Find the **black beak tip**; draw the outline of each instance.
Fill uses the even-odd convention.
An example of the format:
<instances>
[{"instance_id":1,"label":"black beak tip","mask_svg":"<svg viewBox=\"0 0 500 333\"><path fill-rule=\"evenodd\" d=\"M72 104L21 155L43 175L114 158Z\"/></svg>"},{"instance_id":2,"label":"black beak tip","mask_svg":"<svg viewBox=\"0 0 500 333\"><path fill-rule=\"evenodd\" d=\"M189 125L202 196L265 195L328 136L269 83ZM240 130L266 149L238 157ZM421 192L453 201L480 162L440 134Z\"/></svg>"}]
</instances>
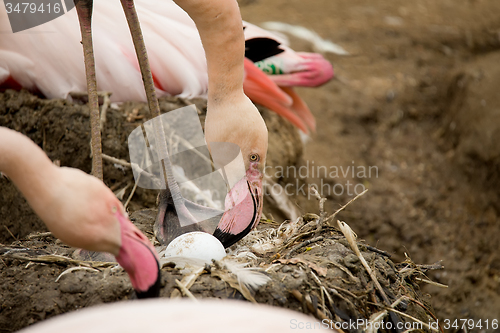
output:
<instances>
[{"instance_id":1,"label":"black beak tip","mask_svg":"<svg viewBox=\"0 0 500 333\"><path fill-rule=\"evenodd\" d=\"M241 233L236 235L228 232L225 232L218 228L217 227L213 234L214 238L215 237L223 244L224 248L227 248L231 246L243 238L246 234Z\"/></svg>"},{"instance_id":2,"label":"black beak tip","mask_svg":"<svg viewBox=\"0 0 500 333\"><path fill-rule=\"evenodd\" d=\"M138 299L157 298L160 296L161 284L161 271L159 263L157 261L158 267L158 269L157 278L155 282L148 290L144 291L140 291L136 290L136 295Z\"/></svg>"}]
</instances>

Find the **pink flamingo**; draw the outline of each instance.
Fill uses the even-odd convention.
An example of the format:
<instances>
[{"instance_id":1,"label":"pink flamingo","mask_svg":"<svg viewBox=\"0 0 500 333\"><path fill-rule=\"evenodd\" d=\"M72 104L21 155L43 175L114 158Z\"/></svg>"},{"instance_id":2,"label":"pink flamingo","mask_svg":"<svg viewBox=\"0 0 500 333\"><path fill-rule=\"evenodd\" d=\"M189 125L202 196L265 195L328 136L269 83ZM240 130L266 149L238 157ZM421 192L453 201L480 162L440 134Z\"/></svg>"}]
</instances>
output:
<instances>
[{"instance_id":1,"label":"pink flamingo","mask_svg":"<svg viewBox=\"0 0 500 333\"><path fill-rule=\"evenodd\" d=\"M49 98L66 98L69 92L86 90L86 83L83 68L79 28L74 10L50 22L17 34L3 34L0 40L0 89L24 87L39 92ZM287 47L285 42L275 35L244 21L246 43L246 55L249 60L245 62L246 76L244 82L245 93L255 102L266 106L288 119L304 132L315 128L314 118L305 104L293 90L291 86L318 86L330 80L333 75L332 65L319 54L297 53ZM168 0L153 2L145 0L136 0L136 6L148 51L157 96L178 95L182 97L205 96L208 88L208 77L204 52L196 26L189 16L173 2ZM114 92L111 101L145 101L146 97L142 84L139 67L132 42L123 15L115 4L109 1L97 1L93 17L93 23L96 66L99 90ZM0 10L0 31L10 31L6 13ZM253 63L261 67L268 75L263 74Z\"/></svg>"},{"instance_id":2,"label":"pink flamingo","mask_svg":"<svg viewBox=\"0 0 500 333\"><path fill-rule=\"evenodd\" d=\"M0 127L0 171L7 175L25 197L30 205L54 235L68 245L93 251L106 252L113 254L118 262L127 272L139 298L158 297L160 288L160 273L157 255L154 248L147 238L131 223L121 203L101 181L77 169L56 166L38 146L24 135L4 127Z\"/></svg>"},{"instance_id":3,"label":"pink flamingo","mask_svg":"<svg viewBox=\"0 0 500 333\"><path fill-rule=\"evenodd\" d=\"M52 318L24 329L19 333L58 333L70 331L76 333L134 333L138 332L151 333L161 331L168 327L168 332L203 333L252 333L256 332L271 333L295 332L304 330L316 332L331 328L330 332L338 332L334 327L334 322L324 320L321 323L316 319L295 311L264 305L232 300L201 300L197 302L184 299L151 299L132 302L124 302L102 305L84 309Z\"/></svg>"}]
</instances>

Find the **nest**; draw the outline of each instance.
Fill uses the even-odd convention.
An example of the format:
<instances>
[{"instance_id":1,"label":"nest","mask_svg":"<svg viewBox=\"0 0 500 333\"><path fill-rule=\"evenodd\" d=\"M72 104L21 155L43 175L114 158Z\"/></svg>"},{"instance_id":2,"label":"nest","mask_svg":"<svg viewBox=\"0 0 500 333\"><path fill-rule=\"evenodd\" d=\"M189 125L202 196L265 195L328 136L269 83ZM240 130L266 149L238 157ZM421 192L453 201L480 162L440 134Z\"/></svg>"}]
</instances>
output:
<instances>
[{"instance_id":1,"label":"nest","mask_svg":"<svg viewBox=\"0 0 500 333\"><path fill-rule=\"evenodd\" d=\"M418 282L429 282L425 274L428 270L442 268L440 264L426 266L414 264L408 257L404 263L394 264L390 259L390 255L381 250L356 241L354 234L346 223L338 221L339 228L330 226L329 222L336 214L326 218L326 213L301 215L297 220L277 225L273 222L263 221L262 225L228 250L229 255L221 261L202 266L165 262L162 269L163 273L161 297L175 298L184 296L196 299L209 297L238 299L284 307L312 315L311 325L319 324L346 331L364 330L393 327L416 328L426 331L437 329L432 325L436 320L430 305L425 302L419 293ZM67 295L79 295L81 299L72 301L85 306L93 304L92 294L105 287L112 292L113 296L103 293L104 298L95 302L132 298L134 294L124 272L114 263L75 260L71 257L73 250L60 243L48 233L35 233L23 240L0 248L0 257L6 268L3 273L23 270L25 275L36 272L49 282L38 286L40 295L52 288L59 292L53 302L67 303ZM150 234L155 211L145 210L133 213L131 217L138 226ZM17 298L12 291L5 296L13 299ZM46 270L51 267L52 275Z\"/></svg>"}]
</instances>

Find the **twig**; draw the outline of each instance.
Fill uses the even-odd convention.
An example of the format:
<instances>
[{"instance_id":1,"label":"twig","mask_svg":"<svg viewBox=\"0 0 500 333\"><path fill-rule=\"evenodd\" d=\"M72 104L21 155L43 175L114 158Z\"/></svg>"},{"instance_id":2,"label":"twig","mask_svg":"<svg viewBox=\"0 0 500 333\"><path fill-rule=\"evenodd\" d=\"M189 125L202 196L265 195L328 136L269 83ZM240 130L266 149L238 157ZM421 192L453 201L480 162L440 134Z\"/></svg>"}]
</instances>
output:
<instances>
[{"instance_id":1,"label":"twig","mask_svg":"<svg viewBox=\"0 0 500 333\"><path fill-rule=\"evenodd\" d=\"M14 236L12 232L10 230L6 225L3 225L6 230L7 230L11 237L12 236L17 242L18 240L18 238Z\"/></svg>"},{"instance_id":2,"label":"twig","mask_svg":"<svg viewBox=\"0 0 500 333\"><path fill-rule=\"evenodd\" d=\"M421 307L437 322L440 329L442 333L444 333L444 331L436 316L425 306L420 302L414 299L407 296L402 296L406 299L415 303Z\"/></svg>"},{"instance_id":3,"label":"twig","mask_svg":"<svg viewBox=\"0 0 500 333\"><path fill-rule=\"evenodd\" d=\"M193 300L197 302L199 302L198 301L191 292L187 289L185 285L181 283L178 279L175 279L175 281L177 285L181 290L184 295Z\"/></svg>"},{"instance_id":4,"label":"twig","mask_svg":"<svg viewBox=\"0 0 500 333\"><path fill-rule=\"evenodd\" d=\"M430 280L417 277L415 277L415 280L423 282L439 287L444 288L448 288L448 285L443 284L433 281Z\"/></svg>"},{"instance_id":5,"label":"twig","mask_svg":"<svg viewBox=\"0 0 500 333\"><path fill-rule=\"evenodd\" d=\"M414 321L419 323L424 326L428 329L433 331L437 331L438 332L439 330L434 328L420 320L405 313L399 311L387 306L383 306L384 309L400 315L404 317L408 318Z\"/></svg>"},{"instance_id":6,"label":"twig","mask_svg":"<svg viewBox=\"0 0 500 333\"><path fill-rule=\"evenodd\" d=\"M332 320L329 318L322 312L319 309L315 308L311 301L304 297L298 290L295 289L291 291L291 294L301 303L305 301L309 310L318 318L322 320Z\"/></svg>"},{"instance_id":7,"label":"twig","mask_svg":"<svg viewBox=\"0 0 500 333\"><path fill-rule=\"evenodd\" d=\"M336 286L334 287L329 288L331 292L333 292L335 294L340 294L336 291L338 290L343 292L347 294L356 299L360 298L359 297L350 291L341 287Z\"/></svg>"},{"instance_id":8,"label":"twig","mask_svg":"<svg viewBox=\"0 0 500 333\"><path fill-rule=\"evenodd\" d=\"M71 265L69 264L77 265L81 265L94 268L101 267L107 267L117 264L110 262L102 262L82 261L71 259L63 256L57 255L44 255L34 258L26 257L21 255L15 254L8 254L4 255L11 258L25 261L29 261L41 263Z\"/></svg>"},{"instance_id":9,"label":"twig","mask_svg":"<svg viewBox=\"0 0 500 333\"><path fill-rule=\"evenodd\" d=\"M86 270L96 272L101 272L97 269L89 267L79 266L80 267L75 267L69 268L64 271L56 278L55 282L58 282L61 277L71 272L79 270Z\"/></svg>"},{"instance_id":10,"label":"twig","mask_svg":"<svg viewBox=\"0 0 500 333\"><path fill-rule=\"evenodd\" d=\"M311 187L311 191L314 195L319 201L319 208L320 214L321 214L325 213L324 208L324 203L325 203L327 199L322 197L321 197L319 193L315 187Z\"/></svg>"},{"instance_id":11,"label":"twig","mask_svg":"<svg viewBox=\"0 0 500 333\"><path fill-rule=\"evenodd\" d=\"M336 296L340 298L350 305L353 309L356 309L356 307L350 300L339 293L336 289L337 289L341 290L341 288L336 287L334 288L329 288L329 291L335 295ZM347 291L348 293L356 298L359 298L353 294L352 293ZM328 292L329 298L331 297ZM342 291L346 291L343 288Z\"/></svg>"},{"instance_id":12,"label":"twig","mask_svg":"<svg viewBox=\"0 0 500 333\"><path fill-rule=\"evenodd\" d=\"M272 225L276 225L279 226L280 224L279 222L269 219L261 218L259 222L260 223L268 224Z\"/></svg>"},{"instance_id":13,"label":"twig","mask_svg":"<svg viewBox=\"0 0 500 333\"><path fill-rule=\"evenodd\" d=\"M328 217L325 221L325 223L329 223L330 219L331 220L339 213L343 210L354 201L358 199L360 197L364 195L368 190L369 189L365 189L362 193L359 194L339 209L334 213Z\"/></svg>"},{"instance_id":14,"label":"twig","mask_svg":"<svg viewBox=\"0 0 500 333\"><path fill-rule=\"evenodd\" d=\"M334 261L332 261L328 263L331 265L332 265L341 270L349 276L355 283L360 283L359 278L355 277L349 270L348 268L342 265L341 265Z\"/></svg>"},{"instance_id":15,"label":"twig","mask_svg":"<svg viewBox=\"0 0 500 333\"><path fill-rule=\"evenodd\" d=\"M371 246L364 244L365 247L369 250L376 253L380 254L389 258L391 257L391 254L387 253L387 252Z\"/></svg>"},{"instance_id":16,"label":"twig","mask_svg":"<svg viewBox=\"0 0 500 333\"><path fill-rule=\"evenodd\" d=\"M388 311L392 312L392 313L401 315L421 324L430 330L438 331L437 329L433 328L429 325L414 317L396 310L395 311L395 307L400 304L404 300L413 301L424 308L437 322L437 318L424 306L419 302L412 299L407 296L402 296L394 302L388 306L382 305L372 302L367 303L384 309L385 310L381 311L377 317L369 321L372 323L375 321L377 321L388 313ZM442 327L438 324L440 330L444 333ZM412 329L404 331L405 332L413 331Z\"/></svg>"},{"instance_id":17,"label":"twig","mask_svg":"<svg viewBox=\"0 0 500 333\"><path fill-rule=\"evenodd\" d=\"M42 125L42 150L46 151L45 150L46 144L46 132L45 127L46 126Z\"/></svg>"},{"instance_id":18,"label":"twig","mask_svg":"<svg viewBox=\"0 0 500 333\"><path fill-rule=\"evenodd\" d=\"M324 287L322 286L320 286L321 296L321 307L325 313L331 315L328 317L332 317L332 315L328 308L326 307L325 300L325 294Z\"/></svg>"},{"instance_id":19,"label":"twig","mask_svg":"<svg viewBox=\"0 0 500 333\"><path fill-rule=\"evenodd\" d=\"M125 167L133 169L132 164L124 160L120 159L104 154L102 154L102 158L107 161L113 163L121 165ZM132 190L124 206L126 208L128 205L137 187L140 177L143 173L150 177L154 177L152 174L148 173L142 169L143 168L136 165L134 166L139 170L139 175L137 181L136 181Z\"/></svg>"},{"instance_id":20,"label":"twig","mask_svg":"<svg viewBox=\"0 0 500 333\"><path fill-rule=\"evenodd\" d=\"M429 270L437 270L444 269L444 266L442 265L442 261L439 261L435 263L430 265L417 265L415 266L423 272L425 272Z\"/></svg>"},{"instance_id":21,"label":"twig","mask_svg":"<svg viewBox=\"0 0 500 333\"><path fill-rule=\"evenodd\" d=\"M330 305L333 303L331 297L327 291L325 287L321 281L311 269L309 272L313 277L313 278L318 286L320 287L321 293L321 305L322 309L326 312L327 310L331 315L331 313L327 308L325 304L325 295L326 295L330 303Z\"/></svg>"},{"instance_id":22,"label":"twig","mask_svg":"<svg viewBox=\"0 0 500 333\"><path fill-rule=\"evenodd\" d=\"M29 240L41 238L50 236L54 237L51 232L44 232L42 233L32 234L28 235L27 239Z\"/></svg>"},{"instance_id":23,"label":"twig","mask_svg":"<svg viewBox=\"0 0 500 333\"><path fill-rule=\"evenodd\" d=\"M142 174L140 173L138 176L137 180L134 183L134 185L128 198L124 205L124 208L127 209L128 205L130 202L137 188L140 178Z\"/></svg>"},{"instance_id":24,"label":"twig","mask_svg":"<svg viewBox=\"0 0 500 333\"><path fill-rule=\"evenodd\" d=\"M321 288L322 294L326 295L329 303L330 304L330 308L333 308L334 303L332 298L328 291L327 291L326 287L322 285ZM333 311L335 314L336 315L335 311Z\"/></svg>"},{"instance_id":25,"label":"twig","mask_svg":"<svg viewBox=\"0 0 500 333\"><path fill-rule=\"evenodd\" d=\"M123 199L125 192L131 184L129 183L124 187L119 190L113 192L115 195L120 201L123 200Z\"/></svg>"},{"instance_id":26,"label":"twig","mask_svg":"<svg viewBox=\"0 0 500 333\"><path fill-rule=\"evenodd\" d=\"M124 160L120 159L104 154L102 154L102 156L103 160L104 160L117 164L121 165L125 167L131 168L131 163L128 162Z\"/></svg>"},{"instance_id":27,"label":"twig","mask_svg":"<svg viewBox=\"0 0 500 333\"><path fill-rule=\"evenodd\" d=\"M375 274L370 267L362 255L356 243L356 236L350 227L344 222L338 220L337 222L340 229L346 238L348 242L352 249L358 257L370 276L383 299L386 305L391 305L388 298L377 279Z\"/></svg>"},{"instance_id":28,"label":"twig","mask_svg":"<svg viewBox=\"0 0 500 333\"><path fill-rule=\"evenodd\" d=\"M100 129L103 133L104 125L106 122L106 120L107 110L110 104L110 97L112 93L110 92L98 92L98 96L102 96L103 98L103 102L101 110L100 123Z\"/></svg>"},{"instance_id":29,"label":"twig","mask_svg":"<svg viewBox=\"0 0 500 333\"><path fill-rule=\"evenodd\" d=\"M302 237L310 235L316 232L314 231L308 231L297 235L292 238L276 252L278 253L289 247L292 244L298 239Z\"/></svg>"},{"instance_id":30,"label":"twig","mask_svg":"<svg viewBox=\"0 0 500 333\"><path fill-rule=\"evenodd\" d=\"M323 221L324 221L327 214L324 210L324 204L327 199L322 197L321 197L319 193L315 187L311 187L311 191L314 195L319 201L319 208L320 216L318 220L317 218L316 225L316 230L314 234L319 235L322 229Z\"/></svg>"},{"instance_id":31,"label":"twig","mask_svg":"<svg viewBox=\"0 0 500 333\"><path fill-rule=\"evenodd\" d=\"M31 250L29 248L21 247L17 247L3 246L3 244L0 248L0 255L4 255L5 256L13 253L27 251Z\"/></svg>"},{"instance_id":32,"label":"twig","mask_svg":"<svg viewBox=\"0 0 500 333\"><path fill-rule=\"evenodd\" d=\"M285 256L286 259L290 258L291 254L299 249L312 243L320 241L324 239L323 235L318 237L314 238L309 240L307 240L298 245L297 245L290 250Z\"/></svg>"},{"instance_id":33,"label":"twig","mask_svg":"<svg viewBox=\"0 0 500 333\"><path fill-rule=\"evenodd\" d=\"M189 290L192 286L198 277L203 273L205 267L201 267L199 268L188 275L183 277L181 281L180 282L185 288ZM180 297L180 293L178 289L174 289L171 294L170 298L176 298Z\"/></svg>"},{"instance_id":34,"label":"twig","mask_svg":"<svg viewBox=\"0 0 500 333\"><path fill-rule=\"evenodd\" d=\"M124 208L126 209L132 198L138 186L142 173L141 171L138 175L136 180L135 180L133 188L125 204L124 203ZM141 168L143 168L145 161L146 156L143 156L141 163L141 166L136 166L141 169L139 170L145 171ZM130 166L132 167L131 163Z\"/></svg>"},{"instance_id":35,"label":"twig","mask_svg":"<svg viewBox=\"0 0 500 333\"><path fill-rule=\"evenodd\" d=\"M324 286L323 285L321 281L311 269L310 273L313 277L313 278L318 285L318 286L322 287L320 286Z\"/></svg>"},{"instance_id":36,"label":"twig","mask_svg":"<svg viewBox=\"0 0 500 333\"><path fill-rule=\"evenodd\" d=\"M328 271L326 267L322 267L312 262L299 258L293 258L291 259L278 259L275 261L285 264L291 263L292 264L297 264L301 263L317 272L320 276L326 276Z\"/></svg>"}]
</instances>

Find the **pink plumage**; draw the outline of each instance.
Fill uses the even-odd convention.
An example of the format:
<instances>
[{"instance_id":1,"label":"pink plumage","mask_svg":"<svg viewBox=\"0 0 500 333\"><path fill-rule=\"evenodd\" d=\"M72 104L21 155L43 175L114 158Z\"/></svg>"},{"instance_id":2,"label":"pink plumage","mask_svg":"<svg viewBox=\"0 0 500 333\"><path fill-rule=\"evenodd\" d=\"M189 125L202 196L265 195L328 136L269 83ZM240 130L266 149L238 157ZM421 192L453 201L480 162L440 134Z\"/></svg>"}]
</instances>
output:
<instances>
[{"instance_id":1,"label":"pink plumage","mask_svg":"<svg viewBox=\"0 0 500 333\"><path fill-rule=\"evenodd\" d=\"M29 327L19 332L22 333L53 333L66 332L85 333L89 332L102 333L133 333L174 332L197 333L230 333L237 332L241 333L268 332L293 332L305 330L314 332L323 331L333 325L328 321L321 321L298 312L266 305L257 305L241 301L212 299L195 302L188 300L157 299L159 300L145 300L102 305L77 311L57 317ZM327 332L337 332L337 330L330 330Z\"/></svg>"},{"instance_id":2,"label":"pink plumage","mask_svg":"<svg viewBox=\"0 0 500 333\"><path fill-rule=\"evenodd\" d=\"M11 78L25 88L38 90L48 98L66 98L70 91L86 91L86 84L80 32L76 11L72 10L66 14L45 24L14 34L3 34L0 40L0 83ZM189 97L205 95L208 81L204 53L198 33L194 24L186 13L171 1L156 2L152 5L144 1L138 1L137 10L140 17L153 73L159 96L167 94ZM111 101L124 101L128 100L145 101L146 97L129 29L120 5L110 1L96 1L93 19L93 30L98 90L113 92ZM0 31L10 31L6 11L0 11Z\"/></svg>"},{"instance_id":3,"label":"pink plumage","mask_svg":"<svg viewBox=\"0 0 500 333\"><path fill-rule=\"evenodd\" d=\"M66 98L70 92L86 91L86 83L80 33L76 11L72 10L66 14L45 24L17 33L3 33L0 42L0 89L24 87L39 92L48 98ZM137 0L136 5L148 51L149 59L158 96L175 95L188 98L207 95L208 81L205 55L196 26L189 16L172 1L149 2L145 0ZM265 38L276 41L283 52L256 63L265 72L268 65L280 68L278 73L268 73L267 77L261 74L253 75L253 85L246 82L245 91L251 99L278 112L305 132L314 128L314 118L305 104L298 96L286 96L288 91L269 95L269 80L274 86L273 91L279 91L278 86L318 86L330 80L334 74L330 64L319 54L297 53L286 46L286 42L272 33L245 22L245 39ZM126 101L145 101L146 97L132 41L124 15L119 5L110 1L96 1L93 17L93 34L98 90L112 92L111 100L115 102ZM6 12L0 10L0 32L9 32L10 28ZM247 62L244 69L250 70L251 62Z\"/></svg>"}]
</instances>

